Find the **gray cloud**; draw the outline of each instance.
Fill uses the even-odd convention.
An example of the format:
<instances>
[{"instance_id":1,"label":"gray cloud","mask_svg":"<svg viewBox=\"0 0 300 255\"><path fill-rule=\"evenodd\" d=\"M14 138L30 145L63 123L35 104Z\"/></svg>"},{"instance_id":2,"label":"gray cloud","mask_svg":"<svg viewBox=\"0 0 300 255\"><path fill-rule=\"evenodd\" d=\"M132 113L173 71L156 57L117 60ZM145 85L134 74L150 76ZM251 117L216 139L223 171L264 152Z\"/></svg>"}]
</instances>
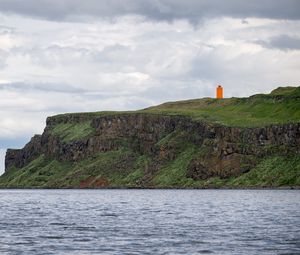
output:
<instances>
[{"instance_id":1,"label":"gray cloud","mask_svg":"<svg viewBox=\"0 0 300 255\"><path fill-rule=\"evenodd\" d=\"M242 18L251 17L255 17L277 19L300 19L300 1L296 0L254 0L250 1L230 0L225 1L213 0L208 1L206 0L111 0L84 0L26 0L26 3L22 0L0 0L0 8L1 12L14 13L42 18L52 20L75 20L81 17L87 16L105 18L112 18L124 15L139 15L156 20L164 20L185 19L196 21L204 17L229 16Z\"/></svg>"},{"instance_id":2,"label":"gray cloud","mask_svg":"<svg viewBox=\"0 0 300 255\"><path fill-rule=\"evenodd\" d=\"M0 90L8 90L27 91L25 92L32 91L38 91L51 92L68 93L75 94L82 93L85 91L84 90L72 87L72 86L64 84L50 84L46 83L42 84L37 84L19 83L3 83L5 84L0 84Z\"/></svg>"},{"instance_id":3,"label":"gray cloud","mask_svg":"<svg viewBox=\"0 0 300 255\"><path fill-rule=\"evenodd\" d=\"M16 32L14 28L8 26L4 26L0 25L0 35L4 35L6 34L10 35Z\"/></svg>"},{"instance_id":4,"label":"gray cloud","mask_svg":"<svg viewBox=\"0 0 300 255\"><path fill-rule=\"evenodd\" d=\"M267 48L278 49L286 51L287 50L300 50L300 37L294 37L287 35L278 35L280 36L272 37L267 41L258 41L257 43Z\"/></svg>"}]
</instances>

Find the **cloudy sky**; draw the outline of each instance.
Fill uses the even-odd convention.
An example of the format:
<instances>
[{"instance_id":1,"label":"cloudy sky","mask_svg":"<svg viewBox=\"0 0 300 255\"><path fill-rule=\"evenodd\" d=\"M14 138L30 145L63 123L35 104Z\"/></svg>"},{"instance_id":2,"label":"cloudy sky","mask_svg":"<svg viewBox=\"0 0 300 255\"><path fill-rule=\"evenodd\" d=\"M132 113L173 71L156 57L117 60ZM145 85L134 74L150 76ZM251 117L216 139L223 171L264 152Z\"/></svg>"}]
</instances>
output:
<instances>
[{"instance_id":1,"label":"cloudy sky","mask_svg":"<svg viewBox=\"0 0 300 255\"><path fill-rule=\"evenodd\" d=\"M0 174L4 167L4 157L6 148L22 148L34 133L42 133L46 117L57 113L108 110L134 110L167 101L213 96L216 84L221 83L225 88L225 96L248 96L255 93L266 93L279 86L292 85L300 85L300 0L254 0L250 1L230 0L223 1L215 0L31 0L0 0Z\"/></svg>"}]
</instances>

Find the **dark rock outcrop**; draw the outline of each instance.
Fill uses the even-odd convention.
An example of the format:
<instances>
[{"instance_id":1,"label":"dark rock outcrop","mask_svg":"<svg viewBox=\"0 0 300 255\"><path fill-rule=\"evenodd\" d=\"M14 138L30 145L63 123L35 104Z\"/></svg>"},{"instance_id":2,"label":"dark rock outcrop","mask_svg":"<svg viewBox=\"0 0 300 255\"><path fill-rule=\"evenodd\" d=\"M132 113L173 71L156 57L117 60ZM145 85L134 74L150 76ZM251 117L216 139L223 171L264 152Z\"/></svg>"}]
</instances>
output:
<instances>
[{"instance_id":1,"label":"dark rock outcrop","mask_svg":"<svg viewBox=\"0 0 300 255\"><path fill-rule=\"evenodd\" d=\"M27 143L23 149L8 149L6 153L5 162L5 168L6 170L13 166L20 168L24 166L34 159L40 155L42 151L41 140L41 135L34 135L36 136L32 137L29 143Z\"/></svg>"}]
</instances>

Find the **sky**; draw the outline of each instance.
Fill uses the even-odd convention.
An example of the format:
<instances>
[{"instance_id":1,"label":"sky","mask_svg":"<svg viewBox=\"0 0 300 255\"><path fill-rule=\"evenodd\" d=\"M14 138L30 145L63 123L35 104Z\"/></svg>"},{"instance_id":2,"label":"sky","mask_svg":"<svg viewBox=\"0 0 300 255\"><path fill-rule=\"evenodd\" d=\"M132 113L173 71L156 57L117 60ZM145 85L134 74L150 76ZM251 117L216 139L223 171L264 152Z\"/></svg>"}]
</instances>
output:
<instances>
[{"instance_id":1,"label":"sky","mask_svg":"<svg viewBox=\"0 0 300 255\"><path fill-rule=\"evenodd\" d=\"M225 97L243 97L258 93L267 93L279 86L300 86L300 0L254 0L250 1L230 0L101 0L0 0L0 175L4 170L4 156L7 148L22 148L34 134L43 133L46 117L60 113L109 110L135 110L158 104L162 102L214 96L216 84L223 84Z\"/></svg>"}]
</instances>

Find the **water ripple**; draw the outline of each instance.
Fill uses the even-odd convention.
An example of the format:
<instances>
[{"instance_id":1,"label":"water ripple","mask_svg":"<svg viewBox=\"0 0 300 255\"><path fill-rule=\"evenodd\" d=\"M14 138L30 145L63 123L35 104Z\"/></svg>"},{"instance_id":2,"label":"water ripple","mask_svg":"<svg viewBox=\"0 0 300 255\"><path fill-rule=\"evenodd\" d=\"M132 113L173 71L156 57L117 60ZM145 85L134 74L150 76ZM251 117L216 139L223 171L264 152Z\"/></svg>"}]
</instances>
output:
<instances>
[{"instance_id":1,"label":"water ripple","mask_svg":"<svg viewBox=\"0 0 300 255\"><path fill-rule=\"evenodd\" d=\"M300 190L295 190L0 190L0 254L7 255L23 254L27 255L53 254L58 255L121 254L225 254L254 254L300 254Z\"/></svg>"}]
</instances>

